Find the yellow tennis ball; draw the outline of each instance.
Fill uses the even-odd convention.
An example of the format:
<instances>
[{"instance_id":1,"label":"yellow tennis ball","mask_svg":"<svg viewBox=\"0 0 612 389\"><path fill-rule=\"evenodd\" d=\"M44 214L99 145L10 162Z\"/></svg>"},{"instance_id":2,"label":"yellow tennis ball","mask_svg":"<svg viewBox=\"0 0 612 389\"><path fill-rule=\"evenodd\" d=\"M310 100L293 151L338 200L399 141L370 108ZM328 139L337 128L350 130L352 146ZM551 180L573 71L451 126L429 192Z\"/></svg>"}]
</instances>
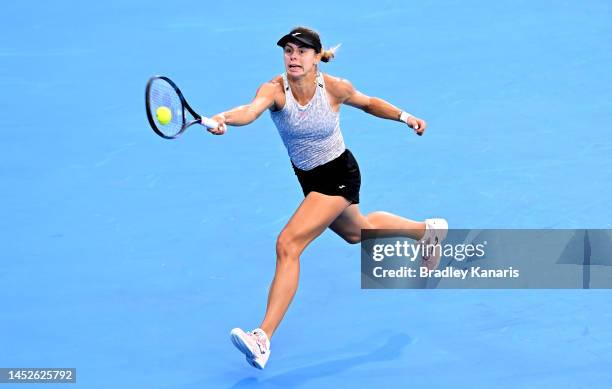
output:
<instances>
[{"instance_id":1,"label":"yellow tennis ball","mask_svg":"<svg viewBox=\"0 0 612 389\"><path fill-rule=\"evenodd\" d=\"M161 106L156 109L156 114L158 122L163 125L167 125L172 119L172 113L170 109L165 106Z\"/></svg>"}]
</instances>

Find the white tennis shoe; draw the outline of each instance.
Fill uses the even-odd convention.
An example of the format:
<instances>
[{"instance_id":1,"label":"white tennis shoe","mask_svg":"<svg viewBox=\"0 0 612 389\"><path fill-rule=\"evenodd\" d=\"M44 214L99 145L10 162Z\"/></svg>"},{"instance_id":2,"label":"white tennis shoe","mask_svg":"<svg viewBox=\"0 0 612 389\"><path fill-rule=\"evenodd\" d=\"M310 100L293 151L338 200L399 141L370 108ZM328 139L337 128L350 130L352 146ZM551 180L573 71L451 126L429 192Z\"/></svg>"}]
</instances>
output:
<instances>
[{"instance_id":1,"label":"white tennis shoe","mask_svg":"<svg viewBox=\"0 0 612 389\"><path fill-rule=\"evenodd\" d=\"M266 333L259 328L252 331L246 332L239 328L234 328L230 334L232 342L241 352L245 354L247 362L257 369L264 369L271 352L269 339Z\"/></svg>"},{"instance_id":2,"label":"white tennis shoe","mask_svg":"<svg viewBox=\"0 0 612 389\"><path fill-rule=\"evenodd\" d=\"M424 236L418 243L423 245L422 265L425 265L430 271L438 268L442 252L441 242L446 238L448 230L448 224L446 220L441 218L425 219L426 229Z\"/></svg>"}]
</instances>

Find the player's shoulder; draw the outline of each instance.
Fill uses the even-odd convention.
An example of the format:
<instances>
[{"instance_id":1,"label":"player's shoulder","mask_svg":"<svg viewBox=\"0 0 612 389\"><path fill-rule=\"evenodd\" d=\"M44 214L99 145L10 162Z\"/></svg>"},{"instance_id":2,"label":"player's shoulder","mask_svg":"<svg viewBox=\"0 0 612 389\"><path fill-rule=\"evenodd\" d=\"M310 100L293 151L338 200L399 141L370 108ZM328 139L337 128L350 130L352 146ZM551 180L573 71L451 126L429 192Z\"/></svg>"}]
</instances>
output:
<instances>
[{"instance_id":1,"label":"player's shoulder","mask_svg":"<svg viewBox=\"0 0 612 389\"><path fill-rule=\"evenodd\" d=\"M351 82L347 79L335 76L325 73L323 73L326 88L330 94L341 99L347 98L349 96L354 92L354 88Z\"/></svg>"},{"instance_id":2,"label":"player's shoulder","mask_svg":"<svg viewBox=\"0 0 612 389\"><path fill-rule=\"evenodd\" d=\"M278 92L282 92L283 88L283 81L282 76L278 75L279 76L276 76L272 79L268 81L261 84L258 90L258 93L272 94L276 95Z\"/></svg>"},{"instance_id":3,"label":"player's shoulder","mask_svg":"<svg viewBox=\"0 0 612 389\"><path fill-rule=\"evenodd\" d=\"M277 75L269 81L267 83L269 86L275 89L279 89L282 90L284 85L283 84L283 79L282 75Z\"/></svg>"}]
</instances>

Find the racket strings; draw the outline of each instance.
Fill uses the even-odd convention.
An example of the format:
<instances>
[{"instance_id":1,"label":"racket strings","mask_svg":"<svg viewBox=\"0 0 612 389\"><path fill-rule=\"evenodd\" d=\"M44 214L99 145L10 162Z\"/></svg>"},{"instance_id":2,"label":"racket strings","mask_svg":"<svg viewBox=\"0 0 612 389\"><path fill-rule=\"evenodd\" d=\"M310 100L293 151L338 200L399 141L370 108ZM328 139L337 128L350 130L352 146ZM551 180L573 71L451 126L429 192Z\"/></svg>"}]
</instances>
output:
<instances>
[{"instance_id":1,"label":"racket strings","mask_svg":"<svg viewBox=\"0 0 612 389\"><path fill-rule=\"evenodd\" d=\"M154 120L156 126L159 131L168 136L174 136L179 133L184 123L182 102L174 88L166 81L162 79L154 79L149 90L149 107L150 113ZM161 107L167 107L172 114L170 122L166 124L162 124L157 117L157 110Z\"/></svg>"}]
</instances>

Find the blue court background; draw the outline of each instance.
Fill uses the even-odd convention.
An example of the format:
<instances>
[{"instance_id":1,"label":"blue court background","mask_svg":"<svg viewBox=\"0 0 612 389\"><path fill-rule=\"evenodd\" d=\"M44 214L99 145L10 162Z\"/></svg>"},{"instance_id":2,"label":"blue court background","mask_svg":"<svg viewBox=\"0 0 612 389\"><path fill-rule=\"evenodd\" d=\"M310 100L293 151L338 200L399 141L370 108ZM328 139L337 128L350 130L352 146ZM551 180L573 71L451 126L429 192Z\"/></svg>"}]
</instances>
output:
<instances>
[{"instance_id":1,"label":"blue court background","mask_svg":"<svg viewBox=\"0 0 612 389\"><path fill-rule=\"evenodd\" d=\"M303 255L300 289L274 340L272 358L265 372L252 370L229 342L229 330L236 326L252 328L261 320L273 271L275 237L302 198L284 149L267 113L249 127L231 128L227 135L216 138L194 127L180 140L168 143L150 132L144 112L144 84L149 76L162 73L174 79L197 110L208 115L249 101L259 84L282 72L282 54L274 42L294 25L305 24L319 29L325 46L343 43L336 59L322 70L349 79L362 92L384 98L428 120L428 133L422 138L394 122L385 122L346 106L342 112L342 133L363 168L362 211L386 210L416 219L443 215L454 228L610 228L612 89L612 5L607 1L546 1L328 2L316 0L304 3L112 1L88 2L13 1L4 5L0 39L0 180L0 301L0 367L77 367L79 388L409 387L604 388L612 381L612 305L609 291L570 291L360 290L359 250L327 231Z\"/></svg>"}]
</instances>

